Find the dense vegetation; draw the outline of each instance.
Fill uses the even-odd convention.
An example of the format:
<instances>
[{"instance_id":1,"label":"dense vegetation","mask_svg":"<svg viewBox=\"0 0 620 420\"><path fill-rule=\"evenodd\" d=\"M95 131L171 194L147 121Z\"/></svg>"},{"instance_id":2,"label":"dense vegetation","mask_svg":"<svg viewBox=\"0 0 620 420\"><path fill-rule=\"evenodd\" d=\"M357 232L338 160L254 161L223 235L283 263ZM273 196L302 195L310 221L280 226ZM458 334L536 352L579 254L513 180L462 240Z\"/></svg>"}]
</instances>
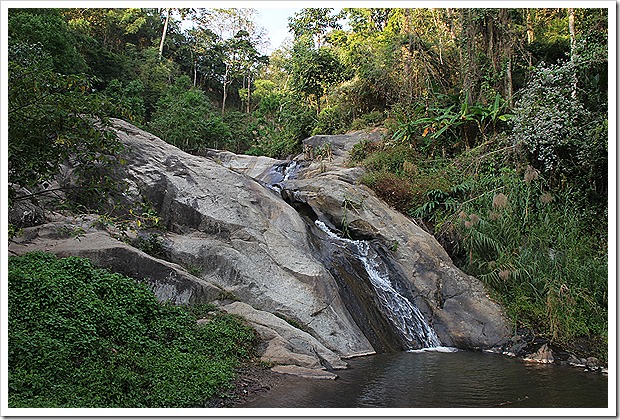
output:
<instances>
[{"instance_id":1,"label":"dense vegetation","mask_svg":"<svg viewBox=\"0 0 620 420\"><path fill-rule=\"evenodd\" d=\"M607 9L406 9L392 8L343 9L337 14L330 8L302 9L288 20L292 38L267 57L263 54L265 37L251 9L12 9L9 14L9 176L11 205L48 183L64 160L72 159L83 177L80 208L93 208L111 187L106 169L116 162L117 143L105 133L106 117L121 117L190 152L199 154L209 147L282 158L301 152L301 139L314 133L329 134L380 127L387 133L384 142L359 144L350 158L369 169L364 181L388 202L437 236L464 270L479 277L506 307L515 327L527 327L569 348L580 339L592 345L588 350L606 359L608 290L607 283L608 76Z\"/></svg>"},{"instance_id":2,"label":"dense vegetation","mask_svg":"<svg viewBox=\"0 0 620 420\"><path fill-rule=\"evenodd\" d=\"M254 342L254 331L232 315L216 315L205 325L198 325L196 320L206 315L212 307L196 305L188 307L160 304L147 286L128 278L93 267L89 260L75 257L60 259L46 253L33 253L18 257L10 257L8 269L9 291L8 328L9 340L8 363L9 407L204 407L212 397L217 397L228 388L238 366L251 355Z\"/></svg>"}]
</instances>

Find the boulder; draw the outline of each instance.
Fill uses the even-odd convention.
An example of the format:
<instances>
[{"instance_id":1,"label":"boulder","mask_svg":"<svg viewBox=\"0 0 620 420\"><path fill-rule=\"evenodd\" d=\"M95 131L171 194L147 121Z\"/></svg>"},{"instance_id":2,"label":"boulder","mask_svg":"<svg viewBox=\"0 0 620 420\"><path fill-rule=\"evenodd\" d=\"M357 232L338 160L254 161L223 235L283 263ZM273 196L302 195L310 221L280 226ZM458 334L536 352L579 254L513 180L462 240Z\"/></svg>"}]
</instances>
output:
<instances>
[{"instance_id":1,"label":"boulder","mask_svg":"<svg viewBox=\"0 0 620 420\"><path fill-rule=\"evenodd\" d=\"M280 195L252 178L223 166L222 161L188 154L152 135L120 120L112 120L119 139L125 147L124 158L129 163L120 175L129 186L126 201L134 203L143 201L152 204L167 231L162 235L165 241L166 259L184 266L195 267L212 281L240 300L259 310L283 315L303 325L322 344L340 356L348 357L373 351L372 347L353 320L341 299L334 279L310 250L307 225L293 208L281 199Z\"/></svg>"},{"instance_id":2,"label":"boulder","mask_svg":"<svg viewBox=\"0 0 620 420\"><path fill-rule=\"evenodd\" d=\"M242 302L235 302L221 307L224 311L241 316L250 322L258 334L263 344L259 347L259 352L263 361L283 365L294 365L310 369L343 369L348 366L333 352L324 346L310 334L295 327L279 317L268 312L257 310Z\"/></svg>"},{"instance_id":3,"label":"boulder","mask_svg":"<svg viewBox=\"0 0 620 420\"><path fill-rule=\"evenodd\" d=\"M329 379L334 380L338 378L338 375L328 371L313 369L306 368L295 365L279 365L270 369L277 373L286 374L308 379Z\"/></svg>"},{"instance_id":4,"label":"boulder","mask_svg":"<svg viewBox=\"0 0 620 420\"><path fill-rule=\"evenodd\" d=\"M500 306L490 299L481 282L457 269L445 251L434 238L408 218L390 207L359 181L364 172L362 168L347 168L335 164L322 169L319 163L313 163L294 178L283 183L283 193L294 205L310 207L307 211L337 231L350 234L351 238L369 240L393 271L406 279L406 286L414 302L433 326L444 345L466 348L490 348L498 345L510 336L508 324ZM330 136L322 136L322 141L329 141ZM350 142L360 141L354 135ZM343 149L351 149L350 144ZM339 143L346 143L342 138Z\"/></svg>"},{"instance_id":5,"label":"boulder","mask_svg":"<svg viewBox=\"0 0 620 420\"><path fill-rule=\"evenodd\" d=\"M304 154L295 158L298 170L293 177L273 177L274 169L286 167L286 161L211 151L210 156L230 168L265 183L277 183L283 196L310 224L317 219L324 222L334 230L356 239L371 241L393 270L404 277L413 300L434 327L443 344L457 347L486 349L498 347L511 336L501 307L490 299L481 282L456 268L446 252L436 240L407 217L388 206L368 188L359 183L365 172L361 167L346 167L350 152L356 144L362 141L378 142L384 134L379 129L372 132L358 132L341 135L317 135L304 140ZM372 292L353 277L338 285L346 305L376 350L391 351L399 348L398 340L384 330L390 326L368 307L374 304L365 297ZM335 278L347 278L354 269L340 266L331 271L341 271ZM316 257L324 263L339 250L327 249ZM330 148L329 158L318 160L316 153ZM357 292L346 293L354 288L360 288Z\"/></svg>"},{"instance_id":6,"label":"boulder","mask_svg":"<svg viewBox=\"0 0 620 420\"><path fill-rule=\"evenodd\" d=\"M588 357L585 364L588 369L591 370L596 370L600 369L601 365L598 359L594 357Z\"/></svg>"},{"instance_id":7,"label":"boulder","mask_svg":"<svg viewBox=\"0 0 620 420\"><path fill-rule=\"evenodd\" d=\"M545 364L549 364L554 363L553 351L549 348L547 344L543 344L536 353L528 354L524 359L525 361Z\"/></svg>"}]
</instances>

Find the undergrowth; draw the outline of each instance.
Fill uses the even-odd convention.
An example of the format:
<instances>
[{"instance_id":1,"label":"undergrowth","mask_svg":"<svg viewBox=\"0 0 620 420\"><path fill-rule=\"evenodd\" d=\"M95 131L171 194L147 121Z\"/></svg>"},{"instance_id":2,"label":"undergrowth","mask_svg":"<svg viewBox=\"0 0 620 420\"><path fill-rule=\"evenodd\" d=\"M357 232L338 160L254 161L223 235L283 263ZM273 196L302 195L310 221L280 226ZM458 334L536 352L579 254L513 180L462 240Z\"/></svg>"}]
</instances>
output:
<instances>
[{"instance_id":1,"label":"undergrowth","mask_svg":"<svg viewBox=\"0 0 620 420\"><path fill-rule=\"evenodd\" d=\"M8 401L10 407L192 407L205 406L210 398L217 397L228 388L240 363L252 355L255 338L254 331L234 315L218 315L200 327L195 321L214 308L208 305L180 306L159 303L148 287L124 276L95 268L89 260L75 257L60 259L46 253L33 253L9 258L8 317Z\"/></svg>"}]
</instances>

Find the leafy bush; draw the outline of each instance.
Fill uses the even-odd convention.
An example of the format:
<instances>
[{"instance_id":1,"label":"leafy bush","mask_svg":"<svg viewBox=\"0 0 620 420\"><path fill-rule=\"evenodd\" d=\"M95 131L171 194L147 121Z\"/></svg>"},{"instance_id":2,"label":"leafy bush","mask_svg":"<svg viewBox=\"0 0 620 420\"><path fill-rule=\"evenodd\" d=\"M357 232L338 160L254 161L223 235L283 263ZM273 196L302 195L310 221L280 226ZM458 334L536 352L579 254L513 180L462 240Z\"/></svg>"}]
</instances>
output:
<instances>
[{"instance_id":1,"label":"leafy bush","mask_svg":"<svg viewBox=\"0 0 620 420\"><path fill-rule=\"evenodd\" d=\"M300 97L289 93L279 93L271 92L263 97L258 105L256 110L253 114L255 121L253 128L255 141L246 153L253 155L263 155L276 158L283 158L301 152L301 141L310 135L311 129L315 122L315 114L310 108L301 104Z\"/></svg>"},{"instance_id":2,"label":"leafy bush","mask_svg":"<svg viewBox=\"0 0 620 420\"><path fill-rule=\"evenodd\" d=\"M42 187L46 189L52 179L58 175L61 164L70 161L77 179L75 185L71 187L73 192L72 198L82 205L89 206L119 188L110 176L114 165L118 163L117 153L123 148L114 134L109 131L105 111L105 102L101 96L90 94L92 80L84 76L59 74L52 66L52 59L40 45L14 41L9 44L8 79L8 160L9 205L19 197L18 190L23 187L33 191Z\"/></svg>"},{"instance_id":3,"label":"leafy bush","mask_svg":"<svg viewBox=\"0 0 620 420\"><path fill-rule=\"evenodd\" d=\"M365 158L362 164L366 169L379 171L384 170L399 174L403 172L404 168L405 162L410 161L415 161L419 160L419 155L415 148L413 148L408 145L398 145L391 147L390 146L377 149Z\"/></svg>"},{"instance_id":4,"label":"leafy bush","mask_svg":"<svg viewBox=\"0 0 620 420\"><path fill-rule=\"evenodd\" d=\"M380 111L373 111L363 115L358 118L354 119L351 123L350 128L352 130L359 130L364 129L370 127L375 127L381 125L385 119L385 113Z\"/></svg>"},{"instance_id":5,"label":"leafy bush","mask_svg":"<svg viewBox=\"0 0 620 420\"><path fill-rule=\"evenodd\" d=\"M398 123L393 135L393 141L409 143L420 147L431 154L441 150L444 156L446 152L455 153L468 149L473 146L479 145L489 132L496 133L498 128L512 116L505 112L506 103L498 93L490 104L479 103L470 104L467 97L463 98L449 95L441 95L435 93L433 98L419 104L412 109L400 109L395 106L395 113Z\"/></svg>"},{"instance_id":6,"label":"leafy bush","mask_svg":"<svg viewBox=\"0 0 620 420\"><path fill-rule=\"evenodd\" d=\"M33 253L9 258L8 293L8 363L9 407L185 407L202 406L228 386L240 361L251 355L254 332L234 316L218 315L203 326L197 326L196 319L205 315L212 307L178 307L160 304L148 287L123 276L94 268L89 260L75 257L60 259L46 253Z\"/></svg>"},{"instance_id":7,"label":"leafy bush","mask_svg":"<svg viewBox=\"0 0 620 420\"><path fill-rule=\"evenodd\" d=\"M104 93L111 107L110 114L112 116L128 120L138 125L143 123L146 111L143 98L144 88L141 80L134 80L124 83L117 79L112 79L104 91Z\"/></svg>"},{"instance_id":8,"label":"leafy bush","mask_svg":"<svg viewBox=\"0 0 620 420\"><path fill-rule=\"evenodd\" d=\"M527 163L507 136L497 136L480 146L462 153L449 160L428 158L405 145L381 145L363 142L352 150L352 160L369 170L362 180L389 204L427 226L450 253L456 264L485 283L490 293L503 304L514 325L528 327L570 350L577 339L586 338L599 358L606 359L607 321L607 209L568 183L563 187L554 186L544 174Z\"/></svg>"},{"instance_id":9,"label":"leafy bush","mask_svg":"<svg viewBox=\"0 0 620 420\"><path fill-rule=\"evenodd\" d=\"M230 140L222 147L235 153L244 153L252 143L254 139L254 135L252 129L255 124L255 118L250 114L243 113L238 111L228 111L224 114L223 123L227 126L230 131Z\"/></svg>"},{"instance_id":10,"label":"leafy bush","mask_svg":"<svg viewBox=\"0 0 620 420\"><path fill-rule=\"evenodd\" d=\"M539 66L527 86L521 92L521 97L517 104L513 126L513 135L516 142L523 145L530 154L533 163L556 181L563 177L574 185L580 185L583 190L594 187L600 191L606 189L607 171L607 120L590 111L583 104L578 93L576 81L578 67L571 61L559 65Z\"/></svg>"},{"instance_id":11,"label":"leafy bush","mask_svg":"<svg viewBox=\"0 0 620 420\"><path fill-rule=\"evenodd\" d=\"M328 107L321 110L319 114L317 123L312 132L313 135L325 134L329 135L334 134L340 134L345 133L351 122L351 118L350 116L343 107Z\"/></svg>"},{"instance_id":12,"label":"leafy bush","mask_svg":"<svg viewBox=\"0 0 620 420\"><path fill-rule=\"evenodd\" d=\"M226 148L230 141L232 134L228 126L223 121L221 116L217 115L212 104L204 92L191 86L191 80L186 76L181 76L164 94L158 101L156 110L148 126L150 130L167 142L187 152L195 154L202 154L206 148Z\"/></svg>"}]
</instances>

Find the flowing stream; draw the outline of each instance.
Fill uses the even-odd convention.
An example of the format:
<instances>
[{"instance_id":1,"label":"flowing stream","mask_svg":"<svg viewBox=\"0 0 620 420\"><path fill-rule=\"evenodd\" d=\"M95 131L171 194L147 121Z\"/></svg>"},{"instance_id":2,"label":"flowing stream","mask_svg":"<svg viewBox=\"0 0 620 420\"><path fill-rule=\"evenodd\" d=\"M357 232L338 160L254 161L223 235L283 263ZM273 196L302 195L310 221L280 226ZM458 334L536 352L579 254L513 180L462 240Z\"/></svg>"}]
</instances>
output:
<instances>
[{"instance_id":1,"label":"flowing stream","mask_svg":"<svg viewBox=\"0 0 620 420\"><path fill-rule=\"evenodd\" d=\"M357 249L356 256L363 265L367 273L371 283L379 298L382 308L393 325L402 335L405 339L407 348L412 350L417 348L416 343L421 343L423 348L433 348L440 347L441 343L434 330L425 320L419 309L393 287L389 274L381 269L378 260L378 256L372 249L367 241L349 239L340 237L330 230L328 226L318 219L315 224L333 240L339 242L352 245Z\"/></svg>"}]
</instances>

